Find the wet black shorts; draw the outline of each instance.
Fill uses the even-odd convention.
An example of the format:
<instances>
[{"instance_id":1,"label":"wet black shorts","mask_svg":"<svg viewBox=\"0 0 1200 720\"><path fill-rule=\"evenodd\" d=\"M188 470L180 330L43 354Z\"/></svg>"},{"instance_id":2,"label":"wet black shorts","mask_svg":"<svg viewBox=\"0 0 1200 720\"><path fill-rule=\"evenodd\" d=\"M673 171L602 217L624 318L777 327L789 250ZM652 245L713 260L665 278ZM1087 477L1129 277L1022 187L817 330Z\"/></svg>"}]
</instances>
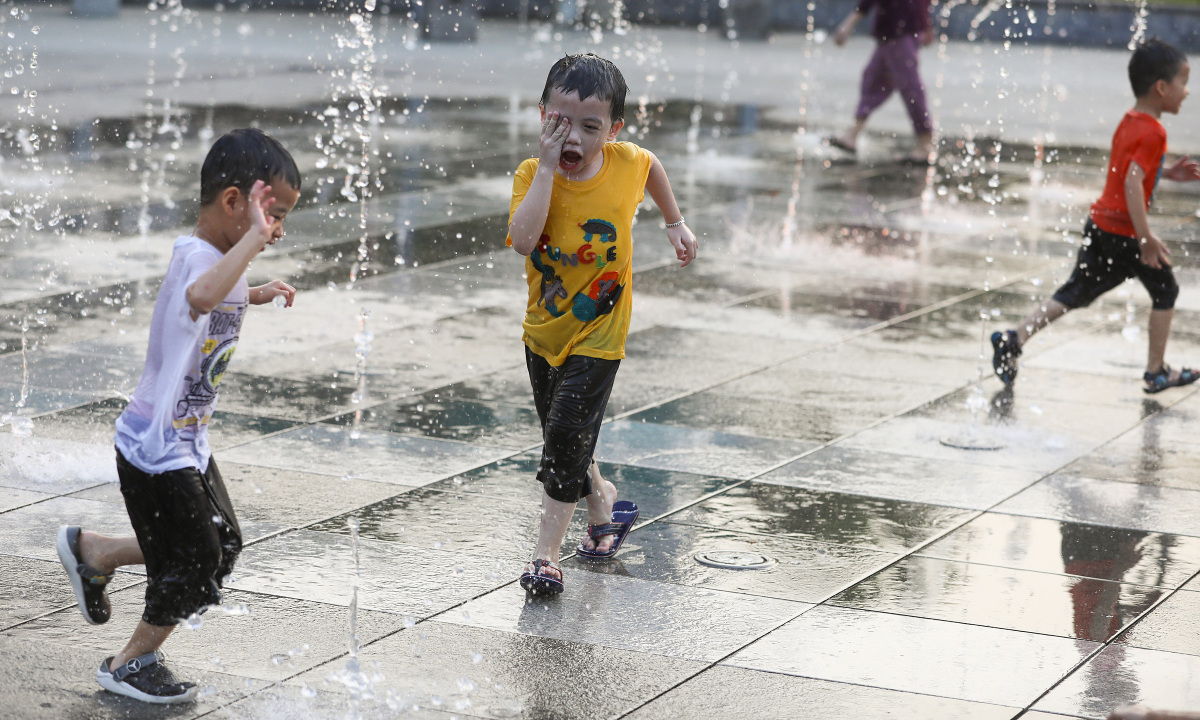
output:
<instances>
[{"instance_id":1,"label":"wet black shorts","mask_svg":"<svg viewBox=\"0 0 1200 720\"><path fill-rule=\"evenodd\" d=\"M128 462L118 450L117 465L121 490L131 522L144 557L148 581L143 620L155 626L172 626L209 606L220 602L219 588L239 555L242 545L242 535L215 460L210 458L206 472L191 468L150 475Z\"/></svg>"},{"instance_id":2,"label":"wet black shorts","mask_svg":"<svg viewBox=\"0 0 1200 720\"><path fill-rule=\"evenodd\" d=\"M1075 267L1069 279L1052 298L1071 309L1089 306L1097 298L1132 277L1137 277L1149 292L1154 310L1173 309L1179 290L1170 266L1153 268L1141 262L1139 245L1137 239L1102 231L1089 218L1084 227L1084 241L1079 250Z\"/></svg>"},{"instance_id":3,"label":"wet black shorts","mask_svg":"<svg viewBox=\"0 0 1200 720\"><path fill-rule=\"evenodd\" d=\"M574 504L592 492L588 473L601 425L620 362L571 354L561 366L553 367L545 359L526 348L527 365L536 407L543 431L544 446L537 476L551 499Z\"/></svg>"}]
</instances>

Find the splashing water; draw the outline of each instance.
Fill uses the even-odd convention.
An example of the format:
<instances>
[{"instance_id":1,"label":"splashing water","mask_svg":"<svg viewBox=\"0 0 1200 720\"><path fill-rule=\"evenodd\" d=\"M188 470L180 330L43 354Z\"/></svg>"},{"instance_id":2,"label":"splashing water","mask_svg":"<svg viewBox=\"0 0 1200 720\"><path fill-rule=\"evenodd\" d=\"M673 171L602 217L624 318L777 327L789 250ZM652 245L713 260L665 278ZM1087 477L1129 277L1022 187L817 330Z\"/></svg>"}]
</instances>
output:
<instances>
[{"instance_id":1,"label":"splashing water","mask_svg":"<svg viewBox=\"0 0 1200 720\"><path fill-rule=\"evenodd\" d=\"M1137 8L1131 30L1133 34L1127 46L1128 49L1132 51L1144 40L1147 26L1147 20L1149 12L1147 0L1138 0L1137 4Z\"/></svg>"}]
</instances>

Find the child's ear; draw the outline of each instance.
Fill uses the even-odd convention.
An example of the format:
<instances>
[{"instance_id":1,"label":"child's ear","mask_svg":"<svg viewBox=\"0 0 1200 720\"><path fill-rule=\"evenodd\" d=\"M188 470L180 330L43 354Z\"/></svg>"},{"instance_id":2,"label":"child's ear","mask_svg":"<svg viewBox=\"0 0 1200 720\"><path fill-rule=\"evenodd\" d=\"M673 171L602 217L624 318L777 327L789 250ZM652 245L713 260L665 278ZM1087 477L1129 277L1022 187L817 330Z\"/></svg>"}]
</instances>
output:
<instances>
[{"instance_id":1,"label":"child's ear","mask_svg":"<svg viewBox=\"0 0 1200 720\"><path fill-rule=\"evenodd\" d=\"M614 141L624 125L624 120L618 120L612 123L607 140L610 141Z\"/></svg>"},{"instance_id":2,"label":"child's ear","mask_svg":"<svg viewBox=\"0 0 1200 720\"><path fill-rule=\"evenodd\" d=\"M1165 96L1170 82L1171 81L1160 79L1154 82L1153 88L1154 92L1160 97Z\"/></svg>"},{"instance_id":3,"label":"child's ear","mask_svg":"<svg viewBox=\"0 0 1200 720\"><path fill-rule=\"evenodd\" d=\"M242 199L242 193L236 186L230 186L221 191L219 198L219 202L224 211L229 215L233 215L237 213L239 203Z\"/></svg>"}]
</instances>

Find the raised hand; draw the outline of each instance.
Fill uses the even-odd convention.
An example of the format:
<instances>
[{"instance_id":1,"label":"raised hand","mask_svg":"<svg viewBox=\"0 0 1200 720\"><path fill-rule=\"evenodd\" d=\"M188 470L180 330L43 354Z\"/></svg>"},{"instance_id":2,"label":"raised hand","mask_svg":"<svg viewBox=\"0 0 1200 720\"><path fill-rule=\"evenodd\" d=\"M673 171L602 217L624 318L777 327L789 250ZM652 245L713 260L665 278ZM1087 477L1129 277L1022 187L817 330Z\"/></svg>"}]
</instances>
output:
<instances>
[{"instance_id":1,"label":"raised hand","mask_svg":"<svg viewBox=\"0 0 1200 720\"><path fill-rule=\"evenodd\" d=\"M257 249L262 250L268 244L273 244L273 220L267 217L268 209L275 203L275 198L269 195L271 186L258 179L254 184L249 194L248 203L248 209L251 226L242 239L253 238L263 245Z\"/></svg>"},{"instance_id":2,"label":"raised hand","mask_svg":"<svg viewBox=\"0 0 1200 720\"><path fill-rule=\"evenodd\" d=\"M552 169L559 164L562 147L569 131L570 120L555 112L547 112L544 117L539 142L539 158L540 166Z\"/></svg>"}]
</instances>

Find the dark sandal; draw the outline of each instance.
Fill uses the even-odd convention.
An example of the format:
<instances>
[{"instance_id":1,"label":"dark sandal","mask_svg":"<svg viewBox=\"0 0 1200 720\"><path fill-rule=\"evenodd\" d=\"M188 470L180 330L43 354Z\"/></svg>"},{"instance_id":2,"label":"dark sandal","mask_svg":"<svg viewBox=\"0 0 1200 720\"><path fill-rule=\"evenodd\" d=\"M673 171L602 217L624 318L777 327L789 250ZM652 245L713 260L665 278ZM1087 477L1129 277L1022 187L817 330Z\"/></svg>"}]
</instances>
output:
<instances>
[{"instance_id":1,"label":"dark sandal","mask_svg":"<svg viewBox=\"0 0 1200 720\"><path fill-rule=\"evenodd\" d=\"M990 337L994 352L992 362L995 373L1007 387L1011 387L1017 375L1018 369L1017 360L1022 353L1016 330L995 331Z\"/></svg>"},{"instance_id":2,"label":"dark sandal","mask_svg":"<svg viewBox=\"0 0 1200 720\"><path fill-rule=\"evenodd\" d=\"M840 137L836 136L828 136L825 141L831 146L844 151L854 154L858 153L856 147L844 142Z\"/></svg>"},{"instance_id":3,"label":"dark sandal","mask_svg":"<svg viewBox=\"0 0 1200 720\"><path fill-rule=\"evenodd\" d=\"M520 585L528 593L535 595L555 595L563 592L565 586L562 580L562 572L558 565L547 560L541 559L536 559L528 564L520 579ZM557 578L549 574L549 572L557 572Z\"/></svg>"},{"instance_id":4,"label":"dark sandal","mask_svg":"<svg viewBox=\"0 0 1200 720\"><path fill-rule=\"evenodd\" d=\"M1200 379L1200 372L1189 368L1181 368L1179 377L1174 380L1171 379L1171 367L1164 362L1159 371L1152 373L1144 373L1143 378L1145 383L1144 392L1148 394L1154 394L1173 387L1179 387L1189 385Z\"/></svg>"},{"instance_id":5,"label":"dark sandal","mask_svg":"<svg viewBox=\"0 0 1200 720\"><path fill-rule=\"evenodd\" d=\"M594 549L585 548L582 543L577 548L577 554L582 557L595 560L602 560L614 557L631 529L639 514L638 506L630 501L618 501L613 504L612 522L588 527L587 534L598 548L600 539L606 536L616 536L608 551L600 552Z\"/></svg>"},{"instance_id":6,"label":"dark sandal","mask_svg":"<svg viewBox=\"0 0 1200 720\"><path fill-rule=\"evenodd\" d=\"M56 547L60 561L67 574L81 612L89 624L97 625L106 623L111 617L111 607L106 592L106 586L111 581L113 576L104 574L84 562L79 548L80 526L61 526L57 534Z\"/></svg>"}]
</instances>

